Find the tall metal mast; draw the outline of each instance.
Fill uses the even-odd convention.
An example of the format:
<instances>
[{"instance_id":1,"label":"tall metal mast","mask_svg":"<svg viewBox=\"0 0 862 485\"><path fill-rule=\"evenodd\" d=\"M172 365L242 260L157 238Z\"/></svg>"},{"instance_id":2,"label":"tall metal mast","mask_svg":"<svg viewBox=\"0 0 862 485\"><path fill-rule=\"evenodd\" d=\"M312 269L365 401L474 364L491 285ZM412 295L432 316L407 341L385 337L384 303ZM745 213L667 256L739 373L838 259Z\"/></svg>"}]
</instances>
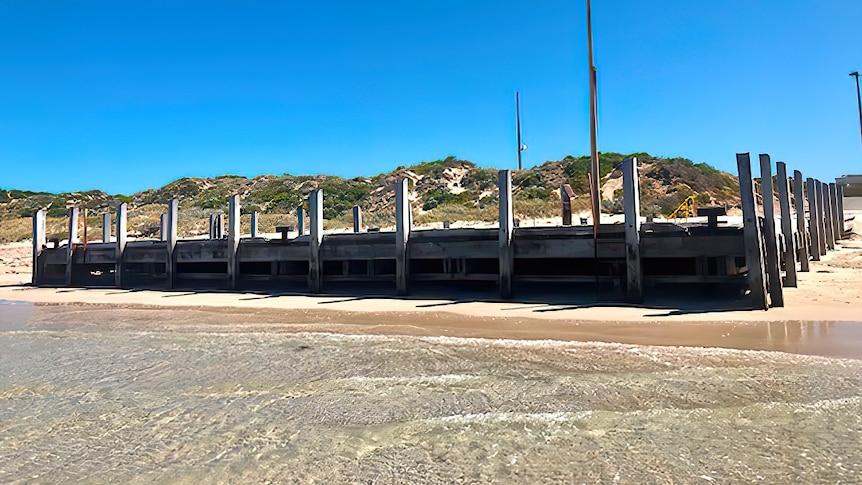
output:
<instances>
[{"instance_id":1,"label":"tall metal mast","mask_svg":"<svg viewBox=\"0 0 862 485\"><path fill-rule=\"evenodd\" d=\"M521 151L522 153L521 134L520 118L519 101L519 92L516 91L516 120L517 142L517 150L518 170L522 170L522 158Z\"/></svg>"},{"instance_id":2,"label":"tall metal mast","mask_svg":"<svg viewBox=\"0 0 862 485\"><path fill-rule=\"evenodd\" d=\"M597 147L597 96L596 69L594 65L593 54L592 28L591 23L591 4L590 0L586 0L587 12L588 51L589 69L590 105L590 141L591 147L590 156L591 160L590 183L590 187L592 207L593 223L595 227L594 232L597 233L600 220L599 185L599 157Z\"/></svg>"}]
</instances>

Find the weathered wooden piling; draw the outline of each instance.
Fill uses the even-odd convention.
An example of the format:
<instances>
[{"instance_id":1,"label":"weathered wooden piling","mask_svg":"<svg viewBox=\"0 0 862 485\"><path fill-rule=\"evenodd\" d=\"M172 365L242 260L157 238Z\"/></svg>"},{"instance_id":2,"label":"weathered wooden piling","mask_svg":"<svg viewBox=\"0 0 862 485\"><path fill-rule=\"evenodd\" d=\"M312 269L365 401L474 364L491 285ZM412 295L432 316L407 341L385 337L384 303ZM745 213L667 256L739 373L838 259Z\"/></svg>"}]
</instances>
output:
<instances>
[{"instance_id":1,"label":"weathered wooden piling","mask_svg":"<svg viewBox=\"0 0 862 485\"><path fill-rule=\"evenodd\" d=\"M318 292L322 290L322 276L321 245L323 241L323 199L324 195L323 190L318 188L310 192L308 196L308 210L310 235L309 248L309 262L308 285L309 290L313 292Z\"/></svg>"},{"instance_id":2,"label":"weathered wooden piling","mask_svg":"<svg viewBox=\"0 0 862 485\"><path fill-rule=\"evenodd\" d=\"M772 306L784 306L782 284L779 263L777 238L775 233L774 200L771 160L768 154L759 154L761 177L761 192L764 215L764 243L766 250L767 286Z\"/></svg>"},{"instance_id":3,"label":"weathered wooden piling","mask_svg":"<svg viewBox=\"0 0 862 485\"><path fill-rule=\"evenodd\" d=\"M297 225L296 225L298 236L304 235L304 209L302 205L301 205L296 208Z\"/></svg>"},{"instance_id":4,"label":"weathered wooden piling","mask_svg":"<svg viewBox=\"0 0 862 485\"><path fill-rule=\"evenodd\" d=\"M828 184L828 188L831 202L830 207L832 211L833 235L835 241L842 239L843 229L843 217L839 218L838 195L836 184L834 182Z\"/></svg>"},{"instance_id":5,"label":"weathered wooden piling","mask_svg":"<svg viewBox=\"0 0 862 485\"><path fill-rule=\"evenodd\" d=\"M168 217L167 213L162 213L160 216L160 241L164 242L167 241L168 235Z\"/></svg>"},{"instance_id":6,"label":"weathered wooden piling","mask_svg":"<svg viewBox=\"0 0 862 485\"><path fill-rule=\"evenodd\" d=\"M32 258L32 284L37 286L42 270L39 262L39 258L46 244L46 213L44 209L39 209L34 212L33 217L33 235Z\"/></svg>"},{"instance_id":7,"label":"weathered wooden piling","mask_svg":"<svg viewBox=\"0 0 862 485\"><path fill-rule=\"evenodd\" d=\"M561 204L562 224L564 226L572 226L572 213L571 200L574 195L574 191L569 184L563 184L560 189Z\"/></svg>"},{"instance_id":8,"label":"weathered wooden piling","mask_svg":"<svg viewBox=\"0 0 862 485\"><path fill-rule=\"evenodd\" d=\"M809 233L811 241L810 250L811 259L819 262L821 253L821 234L820 227L817 188L816 181L810 177L806 179L806 189L809 206Z\"/></svg>"},{"instance_id":9,"label":"weathered wooden piling","mask_svg":"<svg viewBox=\"0 0 862 485\"><path fill-rule=\"evenodd\" d=\"M640 226L639 191L637 157L625 158L622 165L623 179L623 198L625 214L625 235L627 282L626 287L627 299L631 302L640 304L643 300L643 280L640 253Z\"/></svg>"},{"instance_id":10,"label":"weathered wooden piling","mask_svg":"<svg viewBox=\"0 0 862 485\"><path fill-rule=\"evenodd\" d=\"M407 253L408 249L408 242L411 230L411 209L408 196L408 179L404 178L400 178L396 183L396 242L395 253L396 275L396 294L405 296L408 292L409 270L409 262Z\"/></svg>"},{"instance_id":11,"label":"weathered wooden piling","mask_svg":"<svg viewBox=\"0 0 862 485\"><path fill-rule=\"evenodd\" d=\"M72 271L74 247L78 242L78 227L79 209L76 207L70 207L68 211L69 226L68 231L68 244L66 250L66 260L65 283L67 286L71 286L72 280Z\"/></svg>"},{"instance_id":12,"label":"weathered wooden piling","mask_svg":"<svg viewBox=\"0 0 862 485\"><path fill-rule=\"evenodd\" d=\"M361 210L360 206L356 205L352 208L353 224L353 233L362 233L362 219Z\"/></svg>"},{"instance_id":13,"label":"weathered wooden piling","mask_svg":"<svg viewBox=\"0 0 862 485\"><path fill-rule=\"evenodd\" d=\"M829 188L827 183L821 183L820 186L822 194L823 206L823 218L824 222L827 248L829 250L834 250L835 246L834 231L833 233L834 226L832 220L831 199L829 195Z\"/></svg>"},{"instance_id":14,"label":"weathered wooden piling","mask_svg":"<svg viewBox=\"0 0 862 485\"><path fill-rule=\"evenodd\" d=\"M845 236L845 218L843 200L843 185L838 184L836 188L837 192L838 210L839 221L840 227L840 237L843 239Z\"/></svg>"},{"instance_id":15,"label":"weathered wooden piling","mask_svg":"<svg viewBox=\"0 0 862 485\"><path fill-rule=\"evenodd\" d=\"M776 163L777 180L781 218L781 228L784 244L782 254L782 258L785 268L785 274L784 285L790 287L797 287L796 262L796 257L791 215L789 188L789 182L787 176L785 163L780 161Z\"/></svg>"},{"instance_id":16,"label":"weathered wooden piling","mask_svg":"<svg viewBox=\"0 0 862 485\"><path fill-rule=\"evenodd\" d=\"M251 238L258 238L258 220L259 214L257 211L253 211L251 215L250 228L250 234Z\"/></svg>"},{"instance_id":17,"label":"weathered wooden piling","mask_svg":"<svg viewBox=\"0 0 862 485\"><path fill-rule=\"evenodd\" d=\"M765 266L763 258L763 251L761 233L756 210L756 201L750 163L750 157L748 153L736 154L737 160L740 188L741 202L743 213L743 231L746 259L746 264L748 272L747 277L753 307L768 310L766 286Z\"/></svg>"},{"instance_id":18,"label":"weathered wooden piling","mask_svg":"<svg viewBox=\"0 0 862 485\"><path fill-rule=\"evenodd\" d=\"M123 203L118 206L116 221L116 252L115 275L115 285L122 288L123 256L127 240L127 203Z\"/></svg>"},{"instance_id":19,"label":"weathered wooden piling","mask_svg":"<svg viewBox=\"0 0 862 485\"><path fill-rule=\"evenodd\" d=\"M500 297L504 299L510 299L513 293L514 253L513 239L514 223L512 200L512 183L510 170L499 170L498 175L499 201L499 285Z\"/></svg>"},{"instance_id":20,"label":"weathered wooden piling","mask_svg":"<svg viewBox=\"0 0 862 485\"><path fill-rule=\"evenodd\" d=\"M174 270L176 266L174 252L177 242L178 220L178 199L174 198L169 201L167 216L167 240L166 238L167 256L166 269L168 285L172 288L175 286L176 275Z\"/></svg>"},{"instance_id":21,"label":"weathered wooden piling","mask_svg":"<svg viewBox=\"0 0 862 485\"><path fill-rule=\"evenodd\" d=\"M228 259L227 266L227 270L229 285L231 289L236 289L237 285L239 269L239 264L237 260L237 254L240 238L240 225L241 207L239 195L233 195L229 200L228 235L228 242L227 255Z\"/></svg>"},{"instance_id":22,"label":"weathered wooden piling","mask_svg":"<svg viewBox=\"0 0 862 485\"><path fill-rule=\"evenodd\" d=\"M809 260L808 247L809 242L805 214L805 202L803 194L803 183L801 171L794 170L793 183L793 191L796 207L797 240L796 242L800 267L800 271L805 272L809 272Z\"/></svg>"},{"instance_id":23,"label":"weathered wooden piling","mask_svg":"<svg viewBox=\"0 0 862 485\"><path fill-rule=\"evenodd\" d=\"M105 243L111 243L111 213L102 213L102 241Z\"/></svg>"},{"instance_id":24,"label":"weathered wooden piling","mask_svg":"<svg viewBox=\"0 0 862 485\"><path fill-rule=\"evenodd\" d=\"M825 220L824 201L822 187L822 183L818 180L814 180L817 215L817 227L819 238L819 252L821 256L826 255L827 249L827 238L825 228L826 227Z\"/></svg>"}]
</instances>

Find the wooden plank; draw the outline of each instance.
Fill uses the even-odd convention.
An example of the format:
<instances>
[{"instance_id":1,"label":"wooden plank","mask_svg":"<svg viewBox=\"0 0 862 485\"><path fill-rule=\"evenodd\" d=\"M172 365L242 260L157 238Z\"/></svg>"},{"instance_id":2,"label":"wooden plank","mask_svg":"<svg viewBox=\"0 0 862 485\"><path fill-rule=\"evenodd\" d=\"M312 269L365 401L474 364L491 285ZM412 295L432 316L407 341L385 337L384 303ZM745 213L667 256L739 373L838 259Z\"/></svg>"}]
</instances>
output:
<instances>
[{"instance_id":1,"label":"wooden plank","mask_svg":"<svg viewBox=\"0 0 862 485\"><path fill-rule=\"evenodd\" d=\"M514 273L514 247L513 243L514 227L514 219L512 201L512 183L510 170L499 170L498 175L499 201L499 220L498 243L499 271L499 285L500 297L504 299L511 299L513 292L512 278ZM571 223L571 212L569 218Z\"/></svg>"},{"instance_id":2,"label":"wooden plank","mask_svg":"<svg viewBox=\"0 0 862 485\"><path fill-rule=\"evenodd\" d=\"M420 242L415 238L411 238L410 245L410 260L423 259L472 258L488 258L495 259L499 257L499 243L496 241L429 241Z\"/></svg>"},{"instance_id":3,"label":"wooden plank","mask_svg":"<svg viewBox=\"0 0 862 485\"><path fill-rule=\"evenodd\" d=\"M745 244L742 231L735 235L714 235L692 236L660 237L653 237L642 235L640 242L641 258L705 257L745 256Z\"/></svg>"},{"instance_id":4,"label":"wooden plank","mask_svg":"<svg viewBox=\"0 0 862 485\"><path fill-rule=\"evenodd\" d=\"M39 257L42 253L46 245L46 213L44 209L39 209L34 212L32 221L33 225L32 264L32 278L31 282L34 286L38 284L42 272L42 268L39 261Z\"/></svg>"},{"instance_id":5,"label":"wooden plank","mask_svg":"<svg viewBox=\"0 0 862 485\"><path fill-rule=\"evenodd\" d=\"M68 235L68 244L66 250L66 267L65 282L66 286L71 286L72 282L72 271L74 247L78 240L78 228L79 210L76 206L68 209L69 220Z\"/></svg>"},{"instance_id":6,"label":"wooden plank","mask_svg":"<svg viewBox=\"0 0 862 485\"><path fill-rule=\"evenodd\" d=\"M746 153L736 154L737 160L743 218L743 228L744 232L746 263L748 270L747 280L751 295L752 303L754 308L766 310L768 306L767 302L766 281L764 270L763 250L759 224L756 211L756 202L750 166L750 155Z\"/></svg>"},{"instance_id":7,"label":"wooden plank","mask_svg":"<svg viewBox=\"0 0 862 485\"><path fill-rule=\"evenodd\" d=\"M809 233L811 241L810 250L811 258L815 261L820 261L822 242L821 237L819 213L819 199L818 195L817 184L814 179L809 177L806 180L805 186L809 205Z\"/></svg>"},{"instance_id":8,"label":"wooden plank","mask_svg":"<svg viewBox=\"0 0 862 485\"><path fill-rule=\"evenodd\" d=\"M838 196L836 184L834 182L828 184L828 188L830 199L831 216L833 224L833 235L834 241L838 241L842 238L843 230L843 217L839 222L839 217Z\"/></svg>"},{"instance_id":9,"label":"wooden plank","mask_svg":"<svg viewBox=\"0 0 862 485\"><path fill-rule=\"evenodd\" d=\"M643 302L643 279L640 246L640 229L639 188L637 161L637 157L629 157L624 160L622 165L623 179L623 197L625 216L626 271L627 271L626 290L628 302L639 303Z\"/></svg>"},{"instance_id":10,"label":"wooden plank","mask_svg":"<svg viewBox=\"0 0 862 485\"><path fill-rule=\"evenodd\" d=\"M362 217L361 210L360 206L356 205L353 208L353 233L362 233Z\"/></svg>"},{"instance_id":11,"label":"wooden plank","mask_svg":"<svg viewBox=\"0 0 862 485\"><path fill-rule=\"evenodd\" d=\"M809 241L805 215L805 200L803 194L803 181L801 172L794 169L793 184L792 183L795 202L797 231L797 248L800 271L805 272L809 272L809 256L808 252L809 248Z\"/></svg>"},{"instance_id":12,"label":"wooden plank","mask_svg":"<svg viewBox=\"0 0 862 485\"><path fill-rule=\"evenodd\" d=\"M166 239L167 255L166 266L167 280L169 287L173 288L174 284L175 268L174 251L177 241L178 215L178 199L174 198L169 201L167 216L167 241Z\"/></svg>"},{"instance_id":13,"label":"wooden plank","mask_svg":"<svg viewBox=\"0 0 862 485\"><path fill-rule=\"evenodd\" d=\"M102 213L102 241L106 243L111 242L111 213Z\"/></svg>"},{"instance_id":14,"label":"wooden plank","mask_svg":"<svg viewBox=\"0 0 862 485\"><path fill-rule=\"evenodd\" d=\"M519 237L516 231L513 239L514 255L516 259L593 259L595 255L593 239L536 239ZM625 240L605 240L599 239L597 249L599 259L625 259Z\"/></svg>"},{"instance_id":15,"label":"wooden plank","mask_svg":"<svg viewBox=\"0 0 862 485\"><path fill-rule=\"evenodd\" d=\"M411 209L408 197L408 179L401 177L396 183L396 238L395 249L396 271L396 291L397 295L406 295L408 292L409 270L409 262L407 254L408 250L408 241L410 236L411 226Z\"/></svg>"},{"instance_id":16,"label":"wooden plank","mask_svg":"<svg viewBox=\"0 0 862 485\"><path fill-rule=\"evenodd\" d=\"M835 245L834 233L833 231L834 227L832 219L831 200L829 196L829 188L827 183L820 182L821 197L823 202L822 211L824 224L826 244L828 250L835 250Z\"/></svg>"},{"instance_id":17,"label":"wooden plank","mask_svg":"<svg viewBox=\"0 0 862 485\"><path fill-rule=\"evenodd\" d=\"M782 285L779 262L777 239L775 229L774 206L774 197L771 164L771 160L768 154L759 154L761 177L761 192L764 215L764 222L763 235L766 252L767 287L772 306L784 307Z\"/></svg>"},{"instance_id":18,"label":"wooden plank","mask_svg":"<svg viewBox=\"0 0 862 485\"><path fill-rule=\"evenodd\" d=\"M308 195L310 231L309 256L309 265L308 286L310 291L314 292L318 292L322 290L322 264L320 247L323 241L323 189L315 189Z\"/></svg>"},{"instance_id":19,"label":"wooden plank","mask_svg":"<svg viewBox=\"0 0 862 485\"><path fill-rule=\"evenodd\" d=\"M127 242L127 214L128 212L126 203L121 203L118 208L116 219L116 253L115 276L115 286L122 287L123 282L122 279L124 253Z\"/></svg>"},{"instance_id":20,"label":"wooden plank","mask_svg":"<svg viewBox=\"0 0 862 485\"><path fill-rule=\"evenodd\" d=\"M238 280L239 266L237 258L237 253L241 234L240 233L241 204L239 195L233 195L229 200L228 234L227 257L227 269L228 283L231 289L236 289Z\"/></svg>"},{"instance_id":21,"label":"wooden plank","mask_svg":"<svg viewBox=\"0 0 862 485\"><path fill-rule=\"evenodd\" d=\"M162 213L160 216L160 241L167 242L168 232L168 217L167 213Z\"/></svg>"},{"instance_id":22,"label":"wooden plank","mask_svg":"<svg viewBox=\"0 0 862 485\"><path fill-rule=\"evenodd\" d=\"M563 184L560 189L562 224L564 226L572 226L572 216L571 199L574 193L569 184Z\"/></svg>"},{"instance_id":23,"label":"wooden plank","mask_svg":"<svg viewBox=\"0 0 862 485\"><path fill-rule=\"evenodd\" d=\"M785 244L781 255L785 268L785 276L784 285L790 287L796 287L797 285L795 246L792 225L789 189L789 183L786 171L786 164L783 162L776 162L776 169L777 173L776 182L778 185L779 203L781 218L781 229Z\"/></svg>"}]
</instances>

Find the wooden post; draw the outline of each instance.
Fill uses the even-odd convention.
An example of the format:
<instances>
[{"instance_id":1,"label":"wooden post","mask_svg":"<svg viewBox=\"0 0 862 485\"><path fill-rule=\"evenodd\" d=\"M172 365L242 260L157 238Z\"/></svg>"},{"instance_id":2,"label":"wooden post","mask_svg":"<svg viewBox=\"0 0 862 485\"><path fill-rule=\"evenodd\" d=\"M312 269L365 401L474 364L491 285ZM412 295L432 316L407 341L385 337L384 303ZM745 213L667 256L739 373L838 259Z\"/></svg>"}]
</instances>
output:
<instances>
[{"instance_id":1,"label":"wooden post","mask_svg":"<svg viewBox=\"0 0 862 485\"><path fill-rule=\"evenodd\" d=\"M259 212L255 211L251 213L250 232L251 238L257 238L258 234L258 222Z\"/></svg>"},{"instance_id":2,"label":"wooden post","mask_svg":"<svg viewBox=\"0 0 862 485\"><path fill-rule=\"evenodd\" d=\"M225 235L225 217L224 213L219 213L216 218L216 239L223 239Z\"/></svg>"},{"instance_id":3,"label":"wooden post","mask_svg":"<svg viewBox=\"0 0 862 485\"><path fill-rule=\"evenodd\" d=\"M797 244L798 257L800 265L800 271L805 272L809 272L808 249L808 235L805 216L805 202L803 194L803 186L802 175L800 171L794 169L793 184L793 192L796 205L796 218L798 239Z\"/></svg>"},{"instance_id":4,"label":"wooden post","mask_svg":"<svg viewBox=\"0 0 862 485\"><path fill-rule=\"evenodd\" d=\"M785 276L784 285L790 287L797 287L796 262L796 257L790 205L789 184L786 172L786 163L778 161L776 165L777 179L779 199L779 204L781 216L781 230L785 244L781 256L784 262L786 275Z\"/></svg>"},{"instance_id":5,"label":"wooden post","mask_svg":"<svg viewBox=\"0 0 862 485\"><path fill-rule=\"evenodd\" d=\"M216 239L215 234L215 214L210 214L209 219L209 239L211 240Z\"/></svg>"},{"instance_id":6,"label":"wooden post","mask_svg":"<svg viewBox=\"0 0 862 485\"><path fill-rule=\"evenodd\" d=\"M843 185L837 185L836 189L837 191L838 211L838 215L840 227L840 236L843 240L844 236L845 226L845 218L843 200Z\"/></svg>"},{"instance_id":7,"label":"wooden post","mask_svg":"<svg viewBox=\"0 0 862 485\"><path fill-rule=\"evenodd\" d=\"M320 249L323 239L323 189L315 189L310 193L308 198L309 206L310 237L309 247L310 251L309 266L309 290L313 292L319 292L322 288L322 264L320 256Z\"/></svg>"},{"instance_id":8,"label":"wooden post","mask_svg":"<svg viewBox=\"0 0 862 485\"><path fill-rule=\"evenodd\" d=\"M834 226L832 220L831 199L829 195L829 188L827 183L821 183L820 186L822 194L823 206L823 217L825 229L827 249L830 250L835 250L835 242L833 230Z\"/></svg>"},{"instance_id":9,"label":"wooden post","mask_svg":"<svg viewBox=\"0 0 862 485\"><path fill-rule=\"evenodd\" d=\"M32 258L32 285L37 285L41 276L41 266L39 262L39 258L46 244L46 213L44 209L39 209L33 213L33 235Z\"/></svg>"},{"instance_id":10,"label":"wooden post","mask_svg":"<svg viewBox=\"0 0 862 485\"><path fill-rule=\"evenodd\" d=\"M66 267L65 282L66 286L72 286L72 272L74 248L75 245L78 241L78 227L79 209L76 207L72 207L68 209L69 218L68 239L68 245L66 251Z\"/></svg>"},{"instance_id":11,"label":"wooden post","mask_svg":"<svg viewBox=\"0 0 862 485\"><path fill-rule=\"evenodd\" d=\"M753 307L768 310L766 295L766 281L764 272L763 249L756 209L756 202L750 166L750 157L748 153L736 154L737 160L741 200L744 222L744 241L746 258L747 276Z\"/></svg>"},{"instance_id":12,"label":"wooden post","mask_svg":"<svg viewBox=\"0 0 862 485\"><path fill-rule=\"evenodd\" d=\"M304 210L301 205L296 208L297 226L298 237L304 235ZM310 196L312 194L309 194L309 198Z\"/></svg>"},{"instance_id":13,"label":"wooden post","mask_svg":"<svg viewBox=\"0 0 862 485\"><path fill-rule=\"evenodd\" d=\"M625 158L622 165L623 179L623 198L625 213L625 233L627 280L627 299L633 303L643 303L643 283L640 254L640 232L639 187L637 161L636 157Z\"/></svg>"},{"instance_id":14,"label":"wooden post","mask_svg":"<svg viewBox=\"0 0 862 485\"><path fill-rule=\"evenodd\" d=\"M160 241L164 242L167 241L168 233L168 217L167 213L162 213L160 216Z\"/></svg>"},{"instance_id":15,"label":"wooden post","mask_svg":"<svg viewBox=\"0 0 862 485\"><path fill-rule=\"evenodd\" d=\"M111 213L103 213L102 216L102 239L103 243L111 243Z\"/></svg>"},{"instance_id":16,"label":"wooden post","mask_svg":"<svg viewBox=\"0 0 862 485\"><path fill-rule=\"evenodd\" d=\"M228 260L227 269L229 285L231 289L236 289L238 281L239 265L237 258L238 247L240 240L240 227L241 205L239 195L233 195L229 200L228 235Z\"/></svg>"},{"instance_id":17,"label":"wooden post","mask_svg":"<svg viewBox=\"0 0 862 485\"><path fill-rule=\"evenodd\" d=\"M838 241L842 238L843 228L843 216L839 222L839 216L838 197L837 188L835 183L829 183L828 187L830 198L830 207L832 211L833 233L834 241Z\"/></svg>"},{"instance_id":18,"label":"wooden post","mask_svg":"<svg viewBox=\"0 0 862 485\"><path fill-rule=\"evenodd\" d=\"M514 221L512 201L512 183L510 170L498 170L499 203L499 231L498 235L499 247L499 283L500 297L504 299L510 299L513 293L514 251L513 241Z\"/></svg>"},{"instance_id":19,"label":"wooden post","mask_svg":"<svg viewBox=\"0 0 862 485\"><path fill-rule=\"evenodd\" d=\"M116 287L122 287L122 274L124 269L123 256L127 239L127 203L122 203L118 208L116 219L116 246L115 283Z\"/></svg>"},{"instance_id":20,"label":"wooden post","mask_svg":"<svg viewBox=\"0 0 862 485\"><path fill-rule=\"evenodd\" d=\"M806 190L808 198L809 208L809 230L811 241L810 252L811 256L814 261L820 261L822 242L821 238L820 223L819 200L817 187L817 183L814 179L810 177L806 179Z\"/></svg>"},{"instance_id":21,"label":"wooden post","mask_svg":"<svg viewBox=\"0 0 862 485\"><path fill-rule=\"evenodd\" d=\"M768 154L759 154L761 177L761 191L764 215L764 242L766 249L767 287L770 296L771 306L784 306L783 299L782 283L779 264L778 247L775 229L773 184L771 166L771 160Z\"/></svg>"},{"instance_id":22,"label":"wooden post","mask_svg":"<svg viewBox=\"0 0 862 485\"><path fill-rule=\"evenodd\" d=\"M360 206L356 205L353 208L353 233L360 233L362 230L362 221L361 210Z\"/></svg>"},{"instance_id":23,"label":"wooden post","mask_svg":"<svg viewBox=\"0 0 862 485\"><path fill-rule=\"evenodd\" d=\"M815 188L817 201L818 221L818 227L820 247L819 249L821 256L826 255L827 251L827 240L825 214L824 204L825 200L823 196L822 184L819 180L815 180Z\"/></svg>"},{"instance_id":24,"label":"wooden post","mask_svg":"<svg viewBox=\"0 0 862 485\"><path fill-rule=\"evenodd\" d=\"M178 199L174 198L168 203L167 222L167 260L166 269L169 288L173 288L175 284L175 268L174 251L177 241L178 219Z\"/></svg>"},{"instance_id":25,"label":"wooden post","mask_svg":"<svg viewBox=\"0 0 862 485\"><path fill-rule=\"evenodd\" d=\"M569 184L563 184L560 189L562 219L562 226L572 226L572 218L571 199L574 195L573 190Z\"/></svg>"},{"instance_id":26,"label":"wooden post","mask_svg":"<svg viewBox=\"0 0 862 485\"><path fill-rule=\"evenodd\" d=\"M408 197L408 179L404 178L400 178L396 183L396 246L395 250L396 272L396 291L397 295L406 295L408 292L409 270L408 244L411 228L410 222L411 216L411 209Z\"/></svg>"}]
</instances>

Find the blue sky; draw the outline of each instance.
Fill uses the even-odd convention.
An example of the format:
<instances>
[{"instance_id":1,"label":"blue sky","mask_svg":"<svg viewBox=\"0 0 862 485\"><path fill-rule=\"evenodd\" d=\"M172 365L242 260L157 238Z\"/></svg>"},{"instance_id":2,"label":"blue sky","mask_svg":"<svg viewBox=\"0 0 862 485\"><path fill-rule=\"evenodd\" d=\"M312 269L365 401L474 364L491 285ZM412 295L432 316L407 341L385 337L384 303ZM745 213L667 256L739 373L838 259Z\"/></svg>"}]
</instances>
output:
<instances>
[{"instance_id":1,"label":"blue sky","mask_svg":"<svg viewBox=\"0 0 862 485\"><path fill-rule=\"evenodd\" d=\"M514 91L521 91L525 166L589 152L585 17L583 1L348 1L54 2L3 0L0 8L0 187L55 191L100 189L113 193L131 193L187 176L330 173L344 176L373 175L402 165L454 155L497 168L515 166ZM593 0L593 21L599 84L599 150L688 157L735 173L735 152L768 153L809 175L825 179L848 173L862 173L862 153L853 81L848 72L862 69L862 0Z\"/></svg>"}]
</instances>

